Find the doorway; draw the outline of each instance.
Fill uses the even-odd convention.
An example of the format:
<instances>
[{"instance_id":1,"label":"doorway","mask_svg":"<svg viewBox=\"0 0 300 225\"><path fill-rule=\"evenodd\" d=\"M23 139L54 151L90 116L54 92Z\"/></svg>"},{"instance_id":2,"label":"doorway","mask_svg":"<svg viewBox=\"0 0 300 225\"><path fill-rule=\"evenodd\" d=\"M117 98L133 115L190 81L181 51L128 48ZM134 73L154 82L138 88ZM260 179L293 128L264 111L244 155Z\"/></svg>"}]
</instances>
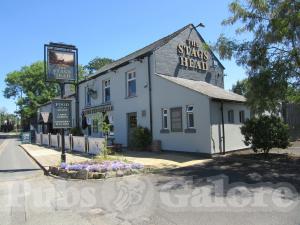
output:
<instances>
[{"instance_id":1,"label":"doorway","mask_svg":"<svg viewBox=\"0 0 300 225\"><path fill-rule=\"evenodd\" d=\"M137 113L135 112L131 112L133 113L127 113L127 139L128 147L132 147L133 145L133 137L132 139L134 129L137 127Z\"/></svg>"}]
</instances>

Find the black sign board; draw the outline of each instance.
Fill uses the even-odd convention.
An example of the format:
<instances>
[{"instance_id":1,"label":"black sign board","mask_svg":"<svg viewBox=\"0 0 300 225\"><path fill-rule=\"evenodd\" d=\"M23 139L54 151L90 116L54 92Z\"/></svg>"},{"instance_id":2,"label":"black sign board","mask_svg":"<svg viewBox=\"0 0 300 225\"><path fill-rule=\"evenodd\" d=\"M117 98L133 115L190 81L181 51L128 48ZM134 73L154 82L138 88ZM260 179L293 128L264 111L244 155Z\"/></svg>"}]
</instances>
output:
<instances>
[{"instance_id":1,"label":"black sign board","mask_svg":"<svg viewBox=\"0 0 300 225\"><path fill-rule=\"evenodd\" d=\"M60 99L56 99L52 101L52 106L53 124L53 128L56 129L71 128L72 126L72 101L70 100Z\"/></svg>"},{"instance_id":2,"label":"black sign board","mask_svg":"<svg viewBox=\"0 0 300 225\"><path fill-rule=\"evenodd\" d=\"M45 45L44 49L45 53L44 52L45 62L45 71L46 81L51 82L70 83L74 83L77 79L77 75L78 65L77 58L78 52L76 46L54 43L50 43L49 45Z\"/></svg>"}]
</instances>

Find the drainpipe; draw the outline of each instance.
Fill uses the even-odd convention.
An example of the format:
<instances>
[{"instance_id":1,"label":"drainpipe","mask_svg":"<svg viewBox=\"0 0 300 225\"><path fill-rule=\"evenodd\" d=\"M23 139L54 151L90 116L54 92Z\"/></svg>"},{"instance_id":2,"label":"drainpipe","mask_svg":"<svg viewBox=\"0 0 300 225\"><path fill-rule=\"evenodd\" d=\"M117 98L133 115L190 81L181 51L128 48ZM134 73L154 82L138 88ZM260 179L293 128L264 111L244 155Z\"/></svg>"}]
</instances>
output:
<instances>
[{"instance_id":1,"label":"drainpipe","mask_svg":"<svg viewBox=\"0 0 300 225\"><path fill-rule=\"evenodd\" d=\"M222 141L223 147L222 154L225 154L225 135L224 120L223 105L223 101L221 101L221 112L222 126Z\"/></svg>"},{"instance_id":2,"label":"drainpipe","mask_svg":"<svg viewBox=\"0 0 300 225\"><path fill-rule=\"evenodd\" d=\"M79 128L80 127L79 120L79 86L78 81L75 86L75 120L76 118L75 124L76 122L76 128Z\"/></svg>"},{"instance_id":3,"label":"drainpipe","mask_svg":"<svg viewBox=\"0 0 300 225\"><path fill-rule=\"evenodd\" d=\"M151 73L150 66L151 68L150 60L150 56L152 55L148 55L147 62L148 60L148 78L149 94L149 103L150 119L150 130L152 138L153 138L153 132L152 117L152 92L151 77Z\"/></svg>"}]
</instances>

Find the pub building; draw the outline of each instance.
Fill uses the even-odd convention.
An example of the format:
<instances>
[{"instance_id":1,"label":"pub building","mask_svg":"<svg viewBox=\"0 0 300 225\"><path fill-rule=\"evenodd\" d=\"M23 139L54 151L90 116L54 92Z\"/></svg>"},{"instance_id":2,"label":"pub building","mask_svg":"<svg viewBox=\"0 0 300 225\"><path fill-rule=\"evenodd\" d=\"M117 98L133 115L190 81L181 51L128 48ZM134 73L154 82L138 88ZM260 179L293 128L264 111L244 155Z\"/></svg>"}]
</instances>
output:
<instances>
[{"instance_id":1,"label":"pub building","mask_svg":"<svg viewBox=\"0 0 300 225\"><path fill-rule=\"evenodd\" d=\"M128 55L105 66L79 83L79 107L80 123L86 135L94 137L103 137L98 125L99 113L107 114L107 119L113 128L112 132L115 142L121 144L125 147L129 146L133 129L139 126L150 128L153 139L161 141L161 149L167 151L178 151L211 154L242 149L246 148L240 128L245 120L250 117L250 110L245 104L246 99L240 95L224 90L224 67L205 43L193 24L188 25L169 35Z\"/></svg>"}]
</instances>

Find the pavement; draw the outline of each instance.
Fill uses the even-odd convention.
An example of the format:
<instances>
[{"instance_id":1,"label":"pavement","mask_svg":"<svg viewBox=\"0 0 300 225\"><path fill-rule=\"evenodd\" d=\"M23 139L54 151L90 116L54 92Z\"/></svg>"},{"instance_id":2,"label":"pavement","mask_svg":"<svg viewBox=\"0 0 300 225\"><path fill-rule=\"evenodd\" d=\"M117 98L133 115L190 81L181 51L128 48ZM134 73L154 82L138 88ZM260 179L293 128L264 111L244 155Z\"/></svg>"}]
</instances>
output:
<instances>
[{"instance_id":1,"label":"pavement","mask_svg":"<svg viewBox=\"0 0 300 225\"><path fill-rule=\"evenodd\" d=\"M158 169L167 169L184 167L189 166L196 165L208 162L213 159L204 158L198 155L194 155L183 153L178 153L174 152L170 153L166 152L157 152L125 151L118 155L111 155L110 158L121 159L125 159L132 162L140 163L147 167ZM61 152L54 149L32 144L22 144L21 147L43 167L47 169L51 166L56 166L60 164L60 158ZM66 154L66 158L68 163L76 163L81 162L88 161L92 159L92 155L81 154L77 152L70 152Z\"/></svg>"},{"instance_id":2,"label":"pavement","mask_svg":"<svg viewBox=\"0 0 300 225\"><path fill-rule=\"evenodd\" d=\"M177 225L197 225L201 224L210 225L224 224L233 225L269 225L300 225L300 204L298 183L299 171L299 163L284 164L280 167L276 164L243 160L243 156L237 156L221 157L202 164L173 170L168 170L158 174L150 174L134 175L121 178L114 178L103 180L67 180L44 176L42 171L35 163L22 149L18 147L19 141L12 138L0 140L0 219L0 225L55 225L59 224L68 225Z\"/></svg>"},{"instance_id":3,"label":"pavement","mask_svg":"<svg viewBox=\"0 0 300 225\"><path fill-rule=\"evenodd\" d=\"M19 145L44 168L47 169L51 166L56 166L60 165L61 159L61 151L36 145L30 144L21 144L23 145ZM87 157L76 154L74 154L66 153L66 162L69 163L77 163L91 160L91 157Z\"/></svg>"}]
</instances>

